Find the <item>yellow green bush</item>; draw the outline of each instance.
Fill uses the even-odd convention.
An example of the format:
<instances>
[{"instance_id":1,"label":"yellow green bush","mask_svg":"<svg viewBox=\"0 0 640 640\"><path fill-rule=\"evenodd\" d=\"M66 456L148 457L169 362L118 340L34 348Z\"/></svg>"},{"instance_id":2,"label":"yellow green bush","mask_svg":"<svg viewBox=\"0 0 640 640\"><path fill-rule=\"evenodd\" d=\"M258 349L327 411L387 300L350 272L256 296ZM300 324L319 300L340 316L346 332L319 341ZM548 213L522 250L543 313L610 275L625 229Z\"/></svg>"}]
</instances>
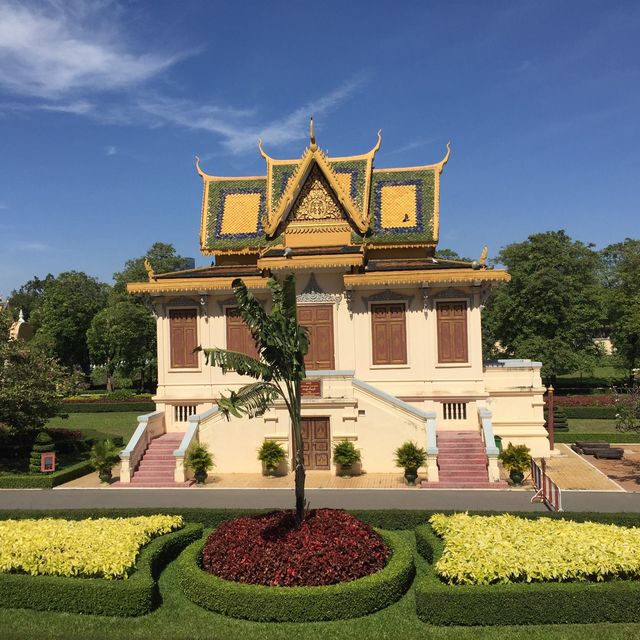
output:
<instances>
[{"instance_id":1,"label":"yellow green bush","mask_svg":"<svg viewBox=\"0 0 640 640\"><path fill-rule=\"evenodd\" d=\"M602 581L616 577L633 578L640 577L640 529L614 525L543 518L532 520L511 515L482 516L434 514L429 521L432 528L444 541L444 550L435 567L439 576L450 584L486 584L517 582L533 582Z\"/></svg>"},{"instance_id":2,"label":"yellow green bush","mask_svg":"<svg viewBox=\"0 0 640 640\"><path fill-rule=\"evenodd\" d=\"M156 515L125 518L101 518L76 521L50 518L0 521L0 573L26 573L32 575L76 576L108 579L127 578L136 561L139 550L153 538L184 526L182 516Z\"/></svg>"}]
</instances>

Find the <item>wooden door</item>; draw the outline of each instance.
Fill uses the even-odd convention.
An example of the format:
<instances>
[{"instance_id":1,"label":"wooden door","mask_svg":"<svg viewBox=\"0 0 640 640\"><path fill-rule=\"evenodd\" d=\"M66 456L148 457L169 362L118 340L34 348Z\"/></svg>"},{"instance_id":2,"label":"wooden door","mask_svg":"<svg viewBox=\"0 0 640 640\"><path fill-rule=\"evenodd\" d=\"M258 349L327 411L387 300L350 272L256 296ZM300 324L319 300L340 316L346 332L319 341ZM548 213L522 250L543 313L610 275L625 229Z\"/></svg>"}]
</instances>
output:
<instances>
[{"instance_id":1,"label":"wooden door","mask_svg":"<svg viewBox=\"0 0 640 640\"><path fill-rule=\"evenodd\" d=\"M312 470L329 470L331 453L330 448L330 423L329 418L317 418L302 418L301 426L303 443L303 457L305 468Z\"/></svg>"},{"instance_id":2,"label":"wooden door","mask_svg":"<svg viewBox=\"0 0 640 640\"><path fill-rule=\"evenodd\" d=\"M467 315L467 306L465 302L437 303L437 327L438 349L438 362L443 363L466 363L468 358Z\"/></svg>"},{"instance_id":3,"label":"wooden door","mask_svg":"<svg viewBox=\"0 0 640 640\"><path fill-rule=\"evenodd\" d=\"M333 305L305 305L298 306L298 319L300 324L308 328L309 349L305 359L305 367L310 370L331 370L335 369L334 358L333 311Z\"/></svg>"}]
</instances>

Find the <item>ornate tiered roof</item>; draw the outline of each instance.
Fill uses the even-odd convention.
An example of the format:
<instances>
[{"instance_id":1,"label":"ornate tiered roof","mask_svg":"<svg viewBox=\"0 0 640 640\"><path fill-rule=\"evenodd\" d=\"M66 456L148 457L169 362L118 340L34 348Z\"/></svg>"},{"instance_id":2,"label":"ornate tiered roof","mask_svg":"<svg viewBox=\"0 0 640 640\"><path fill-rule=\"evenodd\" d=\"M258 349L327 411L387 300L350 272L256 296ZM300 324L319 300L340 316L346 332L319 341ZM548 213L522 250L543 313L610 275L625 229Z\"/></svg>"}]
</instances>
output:
<instances>
[{"instance_id":1,"label":"ornate tiered roof","mask_svg":"<svg viewBox=\"0 0 640 640\"><path fill-rule=\"evenodd\" d=\"M309 145L298 160L282 160L271 158L258 143L258 148L266 163L266 176L244 177L219 177L205 174L197 158L196 168L203 181L201 249L204 254L223 255L234 253L248 253L261 254L275 247L298 246L410 247L432 247L437 244L439 228L439 190L440 174L449 158L450 146L442 160L434 164L416 167L379 169L374 168L374 158L381 145L380 131L374 148L365 154L342 157L330 157L317 146L311 120Z\"/></svg>"}]
</instances>

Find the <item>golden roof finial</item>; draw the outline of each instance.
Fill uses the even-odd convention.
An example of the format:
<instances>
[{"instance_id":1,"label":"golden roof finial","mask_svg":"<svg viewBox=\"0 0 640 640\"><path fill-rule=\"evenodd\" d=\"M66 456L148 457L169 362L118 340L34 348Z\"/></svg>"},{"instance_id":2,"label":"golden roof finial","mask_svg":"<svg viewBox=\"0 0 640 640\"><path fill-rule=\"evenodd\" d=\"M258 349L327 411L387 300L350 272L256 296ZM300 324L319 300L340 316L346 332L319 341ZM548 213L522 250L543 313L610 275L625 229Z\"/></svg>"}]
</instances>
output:
<instances>
[{"instance_id":1,"label":"golden roof finial","mask_svg":"<svg viewBox=\"0 0 640 640\"><path fill-rule=\"evenodd\" d=\"M488 249L487 245L486 244L483 248L478 262L479 262L480 265L485 266L487 257Z\"/></svg>"},{"instance_id":2,"label":"golden roof finial","mask_svg":"<svg viewBox=\"0 0 640 640\"><path fill-rule=\"evenodd\" d=\"M150 282L155 278L155 274L151 264L148 259L147 257L144 258L144 262L145 270L146 270L149 282Z\"/></svg>"},{"instance_id":3,"label":"golden roof finial","mask_svg":"<svg viewBox=\"0 0 640 640\"><path fill-rule=\"evenodd\" d=\"M263 159L268 160L268 156L267 155L264 151L262 145L263 141L262 138L259 138L258 141L258 148L260 153L263 158Z\"/></svg>"},{"instance_id":4,"label":"golden roof finial","mask_svg":"<svg viewBox=\"0 0 640 640\"><path fill-rule=\"evenodd\" d=\"M313 117L310 117L310 147L309 147L311 151L316 151L317 147L315 136L314 127Z\"/></svg>"},{"instance_id":5,"label":"golden roof finial","mask_svg":"<svg viewBox=\"0 0 640 640\"><path fill-rule=\"evenodd\" d=\"M381 129L379 129L377 133L377 141L374 147L370 153L374 154L380 149L381 143Z\"/></svg>"},{"instance_id":6,"label":"golden roof finial","mask_svg":"<svg viewBox=\"0 0 640 640\"><path fill-rule=\"evenodd\" d=\"M207 173L206 175L202 170L200 166L200 158L197 154L195 157L196 163L196 169L198 173L203 179L207 177Z\"/></svg>"}]
</instances>

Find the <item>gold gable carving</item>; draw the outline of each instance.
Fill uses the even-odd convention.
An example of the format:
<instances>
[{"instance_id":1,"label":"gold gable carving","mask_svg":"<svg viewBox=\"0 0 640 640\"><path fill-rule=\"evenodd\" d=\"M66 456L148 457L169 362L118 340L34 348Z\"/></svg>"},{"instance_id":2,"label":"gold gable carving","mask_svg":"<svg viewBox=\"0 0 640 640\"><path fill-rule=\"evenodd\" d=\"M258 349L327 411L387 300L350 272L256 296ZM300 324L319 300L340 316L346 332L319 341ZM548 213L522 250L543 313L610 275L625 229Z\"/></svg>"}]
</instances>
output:
<instances>
[{"instance_id":1,"label":"gold gable carving","mask_svg":"<svg viewBox=\"0 0 640 640\"><path fill-rule=\"evenodd\" d=\"M327 221L346 220L346 217L336 198L316 164L310 173L293 208L290 219L291 222Z\"/></svg>"}]
</instances>

